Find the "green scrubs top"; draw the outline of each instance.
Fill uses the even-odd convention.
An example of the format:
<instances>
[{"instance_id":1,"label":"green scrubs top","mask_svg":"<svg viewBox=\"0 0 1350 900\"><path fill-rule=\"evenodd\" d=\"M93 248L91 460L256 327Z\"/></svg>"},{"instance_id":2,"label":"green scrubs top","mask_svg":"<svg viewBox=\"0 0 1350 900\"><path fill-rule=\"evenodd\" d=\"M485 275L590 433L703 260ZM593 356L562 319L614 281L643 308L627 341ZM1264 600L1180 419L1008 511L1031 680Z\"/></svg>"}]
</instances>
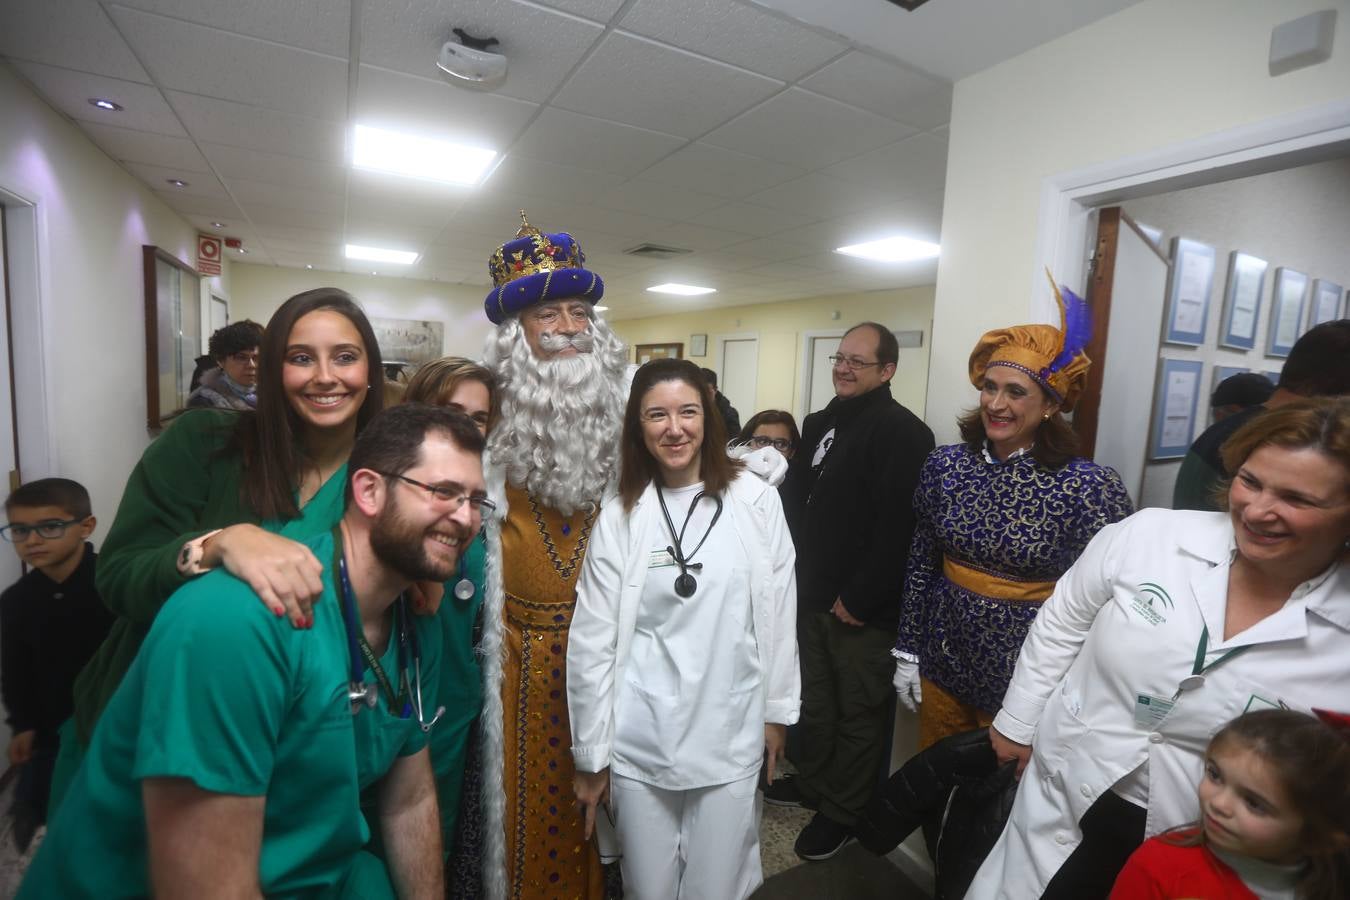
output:
<instances>
[{"instance_id":1,"label":"green scrubs top","mask_svg":"<svg viewBox=\"0 0 1350 900\"><path fill-rule=\"evenodd\" d=\"M445 854L450 853L458 813L466 758L466 745L470 728L481 711L483 700L483 687L479 661L474 649L474 627L482 605L486 551L485 538L481 533L468 549L464 557L463 576L474 584L473 596L464 601L455 597L453 590L460 577L451 579L436 618L440 626L443 643L437 695L447 710L430 735L431 759L436 778Z\"/></svg>"},{"instance_id":2,"label":"green scrubs top","mask_svg":"<svg viewBox=\"0 0 1350 900\"><path fill-rule=\"evenodd\" d=\"M402 719L388 709L382 694L376 708L353 714L346 696L351 667L344 621L330 565L326 567L313 630L299 630L269 612L246 585L220 569L183 586L162 609L121 687L113 696L96 729L86 758L20 888L19 897L141 897L149 895L147 848L140 780L152 777L186 777L206 791L267 798L258 880L265 895L294 897L331 896L347 887L366 858L358 854L370 835L357 803L361 788L379 778L399 757L420 751L427 743L416 718ZM441 636L433 620L411 616L421 648L424 702L428 713L436 707ZM398 684L398 634L395 628L380 663ZM333 537L325 533L304 541L325 564L333 559Z\"/></svg>"}]
</instances>

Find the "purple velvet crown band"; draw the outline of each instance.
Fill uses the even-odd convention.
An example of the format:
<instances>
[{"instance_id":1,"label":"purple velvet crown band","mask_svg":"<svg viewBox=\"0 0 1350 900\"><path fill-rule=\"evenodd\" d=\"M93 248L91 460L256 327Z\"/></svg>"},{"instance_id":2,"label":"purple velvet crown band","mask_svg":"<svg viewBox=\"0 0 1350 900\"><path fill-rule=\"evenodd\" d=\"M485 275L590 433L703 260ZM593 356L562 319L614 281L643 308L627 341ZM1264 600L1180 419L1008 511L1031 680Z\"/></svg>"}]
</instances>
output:
<instances>
[{"instance_id":1,"label":"purple velvet crown band","mask_svg":"<svg viewBox=\"0 0 1350 900\"><path fill-rule=\"evenodd\" d=\"M490 322L498 324L528 307L540 303L573 299L580 299L594 304L603 296L604 286L599 276L584 268L585 257L576 241L566 233L547 234L537 233L518 237L501 246L489 260L489 269L495 286L485 299L485 310Z\"/></svg>"}]
</instances>

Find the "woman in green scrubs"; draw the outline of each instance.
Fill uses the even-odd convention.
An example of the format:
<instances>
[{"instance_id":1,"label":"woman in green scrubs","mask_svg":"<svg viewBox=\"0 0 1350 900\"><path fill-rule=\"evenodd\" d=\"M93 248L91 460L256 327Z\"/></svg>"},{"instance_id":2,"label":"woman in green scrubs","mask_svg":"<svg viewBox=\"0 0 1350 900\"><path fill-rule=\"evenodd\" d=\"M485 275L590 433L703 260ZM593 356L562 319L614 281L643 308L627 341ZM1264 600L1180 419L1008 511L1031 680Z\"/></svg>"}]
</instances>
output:
<instances>
[{"instance_id":1,"label":"woman in green scrubs","mask_svg":"<svg viewBox=\"0 0 1350 900\"><path fill-rule=\"evenodd\" d=\"M321 564L299 540L330 530L342 516L347 458L358 432L382 407L383 371L378 344L367 318L351 296L336 288L320 288L292 296L271 316L260 349L257 411L192 410L181 415L146 451L129 478L115 519L101 550L95 579L103 601L118 617L107 640L76 681L73 720L64 726L52 793L53 815L81 759L99 716L126 673L159 609L174 591L191 579L220 565L250 586L278 616L286 615L297 629L313 627L312 604L321 590Z\"/></svg>"},{"instance_id":2,"label":"woman in green scrubs","mask_svg":"<svg viewBox=\"0 0 1350 900\"><path fill-rule=\"evenodd\" d=\"M479 663L474 648L474 634L482 602L486 549L482 533L463 556L460 577L453 579L438 612L443 641L437 694L447 711L430 734L431 759L437 783L444 851L448 855L452 848L464 774L468 736L482 706L482 683ZM453 408L470 417L485 435L498 418L493 376L486 368L462 357L447 357L422 365L407 386L404 402L420 402Z\"/></svg>"}]
</instances>

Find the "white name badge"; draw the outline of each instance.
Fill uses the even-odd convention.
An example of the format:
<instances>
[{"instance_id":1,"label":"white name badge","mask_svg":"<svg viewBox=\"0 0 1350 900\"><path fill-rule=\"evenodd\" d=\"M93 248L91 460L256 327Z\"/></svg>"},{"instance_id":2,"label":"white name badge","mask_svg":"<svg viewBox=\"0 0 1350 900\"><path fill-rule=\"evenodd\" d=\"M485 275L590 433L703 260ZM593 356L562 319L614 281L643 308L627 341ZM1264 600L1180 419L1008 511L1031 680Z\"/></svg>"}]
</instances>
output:
<instances>
[{"instance_id":1,"label":"white name badge","mask_svg":"<svg viewBox=\"0 0 1350 900\"><path fill-rule=\"evenodd\" d=\"M1153 731L1172 709L1175 702L1168 698L1145 694L1136 694L1136 702L1134 710L1134 719L1137 725Z\"/></svg>"},{"instance_id":2,"label":"white name badge","mask_svg":"<svg viewBox=\"0 0 1350 900\"><path fill-rule=\"evenodd\" d=\"M666 550L660 550L651 552L649 563L649 568L655 568L675 566L676 562L674 558L670 552Z\"/></svg>"}]
</instances>

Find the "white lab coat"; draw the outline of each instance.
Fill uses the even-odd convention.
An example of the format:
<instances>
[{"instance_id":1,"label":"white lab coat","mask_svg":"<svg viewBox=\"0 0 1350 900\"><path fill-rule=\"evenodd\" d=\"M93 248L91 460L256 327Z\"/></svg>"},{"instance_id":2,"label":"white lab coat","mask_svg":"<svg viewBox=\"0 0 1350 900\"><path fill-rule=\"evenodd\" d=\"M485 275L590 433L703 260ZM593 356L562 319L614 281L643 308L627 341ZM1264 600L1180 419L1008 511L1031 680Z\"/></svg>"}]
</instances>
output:
<instances>
[{"instance_id":1,"label":"white lab coat","mask_svg":"<svg viewBox=\"0 0 1350 900\"><path fill-rule=\"evenodd\" d=\"M1082 839L1078 824L1086 810L1117 781L1147 761L1148 795L1147 836L1199 819L1196 791L1209 738L1223 725L1248 709L1278 704L1297 709L1350 707L1350 564L1343 560L1296 590L1282 609L1227 641L1223 640L1228 575L1236 544L1228 514L1146 509L1099 532L1041 609L1023 647L995 727L1010 739L1035 746L1032 758L1020 783L1010 820L967 894L968 900L1036 898ZM1203 628L1209 631L1208 663L1234 647L1250 647L1206 673L1203 685L1183 692L1165 718L1149 728L1135 724L1136 695L1141 693L1171 699L1192 669Z\"/></svg>"},{"instance_id":2,"label":"white lab coat","mask_svg":"<svg viewBox=\"0 0 1350 900\"><path fill-rule=\"evenodd\" d=\"M593 530L578 584L576 608L569 632L567 660L567 694L575 765L580 772L599 772L610 764L614 733L614 711L618 685L624 675L653 545L663 521L653 485L648 485L630 512L624 510L620 497L611 498L603 507ZM800 707L800 680L796 639L795 555L776 490L753 475L742 473L731 483L723 497L725 511L744 546L750 569L752 619L765 695L765 722L795 724ZM726 749L709 747L709 753Z\"/></svg>"}]
</instances>

